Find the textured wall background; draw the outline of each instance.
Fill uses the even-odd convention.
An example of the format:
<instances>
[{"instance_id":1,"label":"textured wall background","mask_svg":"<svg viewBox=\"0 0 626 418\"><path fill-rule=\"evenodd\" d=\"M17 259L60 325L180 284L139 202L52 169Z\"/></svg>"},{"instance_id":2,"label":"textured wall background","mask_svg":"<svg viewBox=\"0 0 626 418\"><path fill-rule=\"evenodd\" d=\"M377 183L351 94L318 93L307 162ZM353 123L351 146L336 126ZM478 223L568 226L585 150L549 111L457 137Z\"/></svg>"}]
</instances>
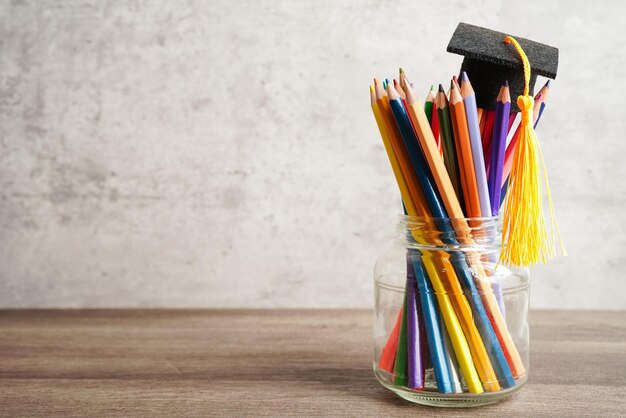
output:
<instances>
[{"instance_id":1,"label":"textured wall background","mask_svg":"<svg viewBox=\"0 0 626 418\"><path fill-rule=\"evenodd\" d=\"M549 169L560 225L571 256L534 270L533 307L626 309L626 244L623 212L626 202L624 71L624 2L395 1L208 1L186 2L130 1L56 1L2 1L0 12L0 307L120 307L124 306L217 307L368 307L372 300L371 272L374 260L392 233L400 200L370 111L367 88L372 76L393 76L401 64L424 95L431 82L448 81L462 60L444 49L459 20L529 37L561 48L560 68L539 133Z\"/></svg>"}]
</instances>

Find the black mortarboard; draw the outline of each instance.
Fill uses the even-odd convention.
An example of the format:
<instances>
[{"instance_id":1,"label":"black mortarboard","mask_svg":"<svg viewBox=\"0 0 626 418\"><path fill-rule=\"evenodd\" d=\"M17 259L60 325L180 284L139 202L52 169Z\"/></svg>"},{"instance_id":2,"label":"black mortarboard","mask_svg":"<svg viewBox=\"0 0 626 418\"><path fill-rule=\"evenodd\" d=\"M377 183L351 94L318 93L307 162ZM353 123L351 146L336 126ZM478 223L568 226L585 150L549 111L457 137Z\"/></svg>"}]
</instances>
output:
<instances>
[{"instance_id":1,"label":"black mortarboard","mask_svg":"<svg viewBox=\"0 0 626 418\"><path fill-rule=\"evenodd\" d=\"M517 97L523 93L524 82L522 61L512 44L506 44L504 40L507 34L464 23L459 23L447 47L447 51L465 56L460 70L466 72L472 84L476 97L478 107L489 109L494 109L498 93L504 82L508 80L512 99L511 110L518 111L516 103ZM513 35L526 54L531 66L531 77L529 87L532 96L537 75L541 75L552 79L556 78L558 63L558 49Z\"/></svg>"}]
</instances>

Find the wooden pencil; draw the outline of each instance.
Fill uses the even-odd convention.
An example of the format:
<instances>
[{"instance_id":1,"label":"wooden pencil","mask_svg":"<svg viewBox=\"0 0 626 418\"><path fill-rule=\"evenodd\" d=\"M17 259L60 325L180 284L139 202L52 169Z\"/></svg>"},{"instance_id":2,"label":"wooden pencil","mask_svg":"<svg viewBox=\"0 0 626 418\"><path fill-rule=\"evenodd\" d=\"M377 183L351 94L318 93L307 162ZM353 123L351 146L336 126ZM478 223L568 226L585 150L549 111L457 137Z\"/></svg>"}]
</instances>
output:
<instances>
[{"instance_id":1,"label":"wooden pencil","mask_svg":"<svg viewBox=\"0 0 626 418\"><path fill-rule=\"evenodd\" d=\"M424 318L420 304L420 300L417 293L417 283L412 261L409 252L407 252L406 260L407 270L406 287L407 305L407 372L408 387L412 389L424 389L425 383L425 361L428 349L424 329Z\"/></svg>"},{"instance_id":2,"label":"wooden pencil","mask_svg":"<svg viewBox=\"0 0 626 418\"><path fill-rule=\"evenodd\" d=\"M491 216L497 216L499 211L502 180L502 172L503 168L510 111L511 101L508 83L502 86L496 102L496 114L493 133L491 163L490 162L489 187L490 199L492 210Z\"/></svg>"},{"instance_id":3,"label":"wooden pencil","mask_svg":"<svg viewBox=\"0 0 626 418\"><path fill-rule=\"evenodd\" d=\"M474 174L476 179L481 212L482 217L487 217L491 216L491 207L489 197L489 192L484 161L484 157L480 135L480 129L478 123L477 108L475 94L466 72L462 72L462 78L461 93L464 102L472 155L474 166Z\"/></svg>"},{"instance_id":4,"label":"wooden pencil","mask_svg":"<svg viewBox=\"0 0 626 418\"><path fill-rule=\"evenodd\" d=\"M538 123L541 118L546 106L546 101L547 103L549 93L551 80L547 80L547 81L537 94L537 97L541 97L541 99L536 99L535 106L539 108L537 116L534 122L534 127L535 129ZM539 103L536 102L539 101Z\"/></svg>"},{"instance_id":5,"label":"wooden pencil","mask_svg":"<svg viewBox=\"0 0 626 418\"><path fill-rule=\"evenodd\" d=\"M406 100L406 95L404 91L396 79L393 79L393 83L394 87L399 94L402 99L405 100Z\"/></svg>"},{"instance_id":6,"label":"wooden pencil","mask_svg":"<svg viewBox=\"0 0 626 418\"><path fill-rule=\"evenodd\" d=\"M422 107L412 93L411 89L406 89L409 113L407 113L397 92L389 85L388 93L392 110L410 154L413 164L424 190L427 201L436 217L443 218L449 218L445 208L441 207L436 190L430 182L427 172L430 162L435 162L431 168L431 172L439 189L445 207L451 206L451 213L463 214L442 161L438 156L434 141ZM461 326L466 337L479 379L486 391L497 391L501 389L498 378L485 344L499 344L492 328L490 328L493 338L483 338L481 330L486 330L491 325L475 287L471 293L474 297L471 304L467 300L463 289L455 274L458 269L464 270L459 263L453 265L453 269L444 269L443 273L447 278L445 283L454 303L454 308ZM464 285L473 286L474 282L468 269L462 277L469 278L469 282L464 280ZM416 142L418 141L428 159L427 164ZM470 305L479 310L475 317ZM439 255L438 259L450 261L443 255ZM415 119L413 124L408 114L413 114ZM479 331L478 325L483 325ZM413 131L414 126L418 135Z\"/></svg>"},{"instance_id":7,"label":"wooden pencil","mask_svg":"<svg viewBox=\"0 0 626 418\"><path fill-rule=\"evenodd\" d=\"M455 141L461 174L461 182L463 189L468 217L482 217L473 165L471 147L465 114L464 103L461 95L453 79L450 90L450 108L454 131ZM489 283L485 280L487 276L478 257L470 257L473 268L477 269L479 278L476 283L481 293L482 298L496 334L512 373L516 378L525 372L519 354L510 336L496 297Z\"/></svg>"},{"instance_id":8,"label":"wooden pencil","mask_svg":"<svg viewBox=\"0 0 626 418\"><path fill-rule=\"evenodd\" d=\"M394 384L402 386L408 386L408 371L407 348L407 299L408 295L405 290L402 311L403 312L397 347L394 366L394 371L393 378Z\"/></svg>"},{"instance_id":9,"label":"wooden pencil","mask_svg":"<svg viewBox=\"0 0 626 418\"><path fill-rule=\"evenodd\" d=\"M459 90L453 80L451 83L450 92L449 106L457 155L461 185L465 204L465 212L468 217L481 217L481 212L477 185L474 170L472 153L463 100Z\"/></svg>"},{"instance_id":10,"label":"wooden pencil","mask_svg":"<svg viewBox=\"0 0 626 418\"><path fill-rule=\"evenodd\" d=\"M417 293L420 300L421 313L424 317L424 322L429 351L431 355L433 366L433 370L437 384L437 388L440 393L452 393L457 392L457 387L459 381L457 367L453 359L454 352L450 345L449 338L446 332L444 322L434 295L433 287L428 280L423 265L422 259L418 251L410 249L407 253L407 257L412 263L412 268L415 275L418 289Z\"/></svg>"},{"instance_id":11,"label":"wooden pencil","mask_svg":"<svg viewBox=\"0 0 626 418\"><path fill-rule=\"evenodd\" d=\"M472 359L476 357L481 367L481 375L486 382L493 382L493 368L485 376L485 365L490 363L481 338L472 319L472 315L467 302L454 272L457 266L453 267L448 259L437 256L424 257L424 264L435 289L443 318L449 333L452 345L470 392L479 393L483 391L477 372ZM447 216L443 208L438 203L435 196L433 210L437 210L435 216L442 218ZM403 109L401 99L396 96L394 104L396 110ZM489 384L485 386L487 390L497 390L497 384ZM435 195L434 190L430 184L429 194ZM454 295L455 303L451 304L450 294ZM464 337L464 331L471 337L467 341ZM421 181L429 181L427 176L422 176ZM458 313L459 317L456 316L455 309L460 309ZM426 163L422 162L420 167L425 167ZM422 216L433 216L427 213ZM406 124L404 129L409 129Z\"/></svg>"},{"instance_id":12,"label":"wooden pencil","mask_svg":"<svg viewBox=\"0 0 626 418\"><path fill-rule=\"evenodd\" d=\"M397 160L407 192L403 199L410 200L410 203L405 202L409 216L426 216L427 212L424 206L424 197L422 192L418 185L418 181L402 139L401 135L395 122L389 106L388 96L383 92L381 83L374 79L374 86L377 106L380 111L393 152Z\"/></svg>"},{"instance_id":13,"label":"wooden pencil","mask_svg":"<svg viewBox=\"0 0 626 418\"><path fill-rule=\"evenodd\" d=\"M450 309L452 308L451 301L446 294L462 294L462 289L457 290L448 288L452 283L458 285L458 280L454 275L454 270L448 260L441 260L433 261L433 257L424 257L424 266L428 272L436 292L438 293L437 298L442 310L442 315L449 331L454 350L457 355L460 367L463 372L469 387L473 393L479 393L482 389L479 383L472 379L468 382L468 366L475 373L476 371L471 360L471 354L469 358L466 355L468 347L467 342L459 331L460 321ZM513 344L503 319L497 308L495 300L487 285L487 288L481 288L483 295L486 299L486 303L490 308L494 322L498 338L505 343ZM438 209L434 216L445 217L447 216L440 205L431 209ZM479 275L485 276L484 271L480 265L480 260L473 262L478 268ZM394 106L402 108L402 103L401 101ZM478 280L477 285L482 286L483 280ZM513 347L508 347L507 354L511 351L511 348L515 349L514 345ZM430 188L429 193L433 193L434 189ZM433 216L433 214L427 214L423 216ZM440 273L446 277L444 281L444 277L440 277ZM454 97L454 91L452 91L452 97ZM426 166L425 161L421 165ZM448 286L443 286L445 282ZM449 276L452 275L453 281ZM519 373L520 368L516 369ZM523 364L520 369L523 370ZM438 266L435 264L442 264ZM437 256L436 259L441 257Z\"/></svg>"},{"instance_id":14,"label":"wooden pencil","mask_svg":"<svg viewBox=\"0 0 626 418\"><path fill-rule=\"evenodd\" d=\"M436 142L437 147L439 151L440 158L443 158L443 152L440 132L440 128L436 103L433 103L432 110L432 114L430 126L434 137Z\"/></svg>"},{"instance_id":15,"label":"wooden pencil","mask_svg":"<svg viewBox=\"0 0 626 418\"><path fill-rule=\"evenodd\" d=\"M400 167L397 156L393 148L391 143L389 131L385 124L383 116L377 103L376 94L373 86L370 86L370 92L371 106L387 155L403 201L407 209L408 213L414 216L417 212L405 178Z\"/></svg>"},{"instance_id":16,"label":"wooden pencil","mask_svg":"<svg viewBox=\"0 0 626 418\"><path fill-rule=\"evenodd\" d=\"M462 201L463 197L463 193L461 189L457 156L457 152L455 148L455 143L447 98L442 85L440 83L438 92L435 99L435 104L439 122L444 164L452 182L453 187L462 207L464 207Z\"/></svg>"},{"instance_id":17,"label":"wooden pencil","mask_svg":"<svg viewBox=\"0 0 626 418\"><path fill-rule=\"evenodd\" d=\"M443 161L440 157L439 151L423 107L422 106L411 88L406 89L408 113L410 120L415 131L414 133L418 141L422 152L428 164L427 167L429 168L448 214L451 218L463 218L464 214L457 197L453 186Z\"/></svg>"},{"instance_id":18,"label":"wooden pencil","mask_svg":"<svg viewBox=\"0 0 626 418\"><path fill-rule=\"evenodd\" d=\"M493 132L495 117L495 110L488 110L486 114L484 127L481 134L482 136L483 153L484 151L483 159L485 164L485 168L487 172L489 171L490 157L491 143Z\"/></svg>"},{"instance_id":19,"label":"wooden pencil","mask_svg":"<svg viewBox=\"0 0 626 418\"><path fill-rule=\"evenodd\" d=\"M430 89L426 97L424 104L424 109L429 125L432 125L432 120L433 108L435 96L435 92L434 85L431 85Z\"/></svg>"}]
</instances>

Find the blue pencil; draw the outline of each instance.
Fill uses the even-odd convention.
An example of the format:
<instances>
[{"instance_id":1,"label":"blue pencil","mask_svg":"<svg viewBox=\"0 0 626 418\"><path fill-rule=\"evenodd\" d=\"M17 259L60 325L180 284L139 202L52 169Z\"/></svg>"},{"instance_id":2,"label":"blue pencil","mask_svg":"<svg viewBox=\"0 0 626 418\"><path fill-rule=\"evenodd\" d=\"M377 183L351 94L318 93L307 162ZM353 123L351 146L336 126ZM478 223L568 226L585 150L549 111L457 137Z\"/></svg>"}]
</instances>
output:
<instances>
[{"instance_id":1,"label":"blue pencil","mask_svg":"<svg viewBox=\"0 0 626 418\"><path fill-rule=\"evenodd\" d=\"M506 388L513 387L516 383L504 353L485 309L471 273L465 266L466 261L464 253L458 252L451 252L451 262L460 281L464 291L469 300L474 316L474 321L482 338L500 385Z\"/></svg>"},{"instance_id":2,"label":"blue pencil","mask_svg":"<svg viewBox=\"0 0 626 418\"><path fill-rule=\"evenodd\" d=\"M440 315L437 303L432 286L426 276L421 257L417 251L413 250L409 250L407 256L412 262L418 289L418 293L425 322L427 342L433 365L433 369L439 393L454 393L454 371L450 368L451 362L448 361L449 354L445 346L445 341L443 333L445 330L439 321Z\"/></svg>"},{"instance_id":3,"label":"blue pencil","mask_svg":"<svg viewBox=\"0 0 626 418\"><path fill-rule=\"evenodd\" d=\"M497 216L499 211L503 169L510 111L510 96L507 82L506 85L502 86L496 102L496 112L492 140L492 150L490 161L490 171L488 180L490 201L492 210L491 216Z\"/></svg>"}]
</instances>

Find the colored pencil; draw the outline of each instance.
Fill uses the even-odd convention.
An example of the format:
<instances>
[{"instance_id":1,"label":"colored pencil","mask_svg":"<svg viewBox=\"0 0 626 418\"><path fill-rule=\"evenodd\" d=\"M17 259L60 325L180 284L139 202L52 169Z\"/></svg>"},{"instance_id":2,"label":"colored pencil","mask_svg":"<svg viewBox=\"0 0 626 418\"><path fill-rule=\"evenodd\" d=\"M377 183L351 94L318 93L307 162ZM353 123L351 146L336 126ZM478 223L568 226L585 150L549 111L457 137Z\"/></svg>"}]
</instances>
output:
<instances>
[{"instance_id":1,"label":"colored pencil","mask_svg":"<svg viewBox=\"0 0 626 418\"><path fill-rule=\"evenodd\" d=\"M442 318L440 316L439 321L443 336L443 342L444 350L446 354L446 360L449 369L451 373L454 391L454 393L462 393L463 391L459 372L459 368L451 343L449 336Z\"/></svg>"},{"instance_id":2,"label":"colored pencil","mask_svg":"<svg viewBox=\"0 0 626 418\"><path fill-rule=\"evenodd\" d=\"M427 338L423 335L424 323L423 325L424 318L421 312L421 308L417 294L417 284L411 258L409 252L407 252L407 279L406 283L407 311L407 353L408 387L412 389L424 389L425 383L425 366L424 362L426 357L425 352L427 350L425 342Z\"/></svg>"},{"instance_id":3,"label":"colored pencil","mask_svg":"<svg viewBox=\"0 0 626 418\"><path fill-rule=\"evenodd\" d=\"M456 150L447 98L442 85L440 84L435 103L437 110L438 117L442 142L444 163L449 175L456 194L462 207L464 206L462 202L463 194L461 188L457 158L457 154Z\"/></svg>"},{"instance_id":4,"label":"colored pencil","mask_svg":"<svg viewBox=\"0 0 626 418\"><path fill-rule=\"evenodd\" d=\"M495 110L488 110L486 115L486 119L484 127L481 133L482 137L482 142L484 155L483 158L485 165L486 172L488 173L489 169L488 169L490 162L490 152L492 144L491 143L493 132L495 117Z\"/></svg>"},{"instance_id":5,"label":"colored pencil","mask_svg":"<svg viewBox=\"0 0 626 418\"><path fill-rule=\"evenodd\" d=\"M434 294L433 289L426 276L421 257L417 251L413 250L409 250L408 256L412 262L412 267L416 280L418 288L418 295L420 299L425 326L428 345L431 356L435 378L439 393L452 393L456 392L456 386L455 382L459 381L455 365L451 356L452 350L447 348L446 334L445 327L440 320L441 317Z\"/></svg>"},{"instance_id":6,"label":"colored pencil","mask_svg":"<svg viewBox=\"0 0 626 418\"><path fill-rule=\"evenodd\" d=\"M550 81L549 79L538 93L538 95L540 94L543 98L540 107L536 122L535 123L535 127L537 126L536 125L539 121L543 113L546 106L546 100L547 102L550 86L551 79Z\"/></svg>"},{"instance_id":7,"label":"colored pencil","mask_svg":"<svg viewBox=\"0 0 626 418\"><path fill-rule=\"evenodd\" d=\"M476 338L477 331L469 310L461 310L464 306L468 306L457 279L449 275L454 272L448 261L448 268L435 267L435 262L444 262L439 255L424 263L431 279L436 292L446 295L450 294L455 301L454 306L460 311L455 311L449 297L438 299L446 322L446 327L451 331L450 336L468 387L472 393L479 393L483 391L480 378L477 372L477 364L481 374L488 369L489 360L483 344L480 338ZM449 217L441 203L433 183L425 170L427 166L416 139L410 119L398 94L392 86L388 84L389 103L413 163L413 167L417 174L427 203L433 216L444 222ZM439 274L443 274L445 281L439 278ZM450 290L450 286L455 286L455 290ZM464 332L468 339L463 338Z\"/></svg>"},{"instance_id":8,"label":"colored pencil","mask_svg":"<svg viewBox=\"0 0 626 418\"><path fill-rule=\"evenodd\" d=\"M460 354L459 364L471 392L478 393L482 391L481 380L485 385L485 389L490 391L499 390L498 379L506 387L513 386L512 374L519 378L524 372L523 365L496 304L493 294L488 287L479 257L468 253L472 266L477 269L476 285L467 265L465 256L452 252L452 261L438 254L432 254L428 251L423 251L423 263L422 272L425 268L436 293L447 293L453 297L436 296L442 312L440 317L451 332L450 337L454 353ZM439 164L432 162L433 148L437 149L437 141L432 132L433 113L440 119L437 106L433 105L430 122L422 106L416 106L416 102L411 96L412 89L403 85L402 75L399 82L393 83L404 92L405 102L393 84L386 82L387 96L383 94L380 102L376 90L376 104L380 114L378 119L383 120L393 152L397 148L407 156L412 170L403 170L401 159L396 156L399 168L394 171L394 176L398 170L404 179L404 171L413 172L412 180L416 190L409 198L413 201L414 207L412 211L420 215L444 218L459 211L462 217L464 212L457 195L445 162ZM464 103L456 108L460 92L458 86L453 85L450 92L449 115L452 127L451 131L456 148L468 148L456 146L459 138L464 136L463 122L456 118L455 110L462 109L466 112L468 106ZM465 139L469 139L471 165L478 159L484 163L484 155L476 158L473 153L472 144L471 123L472 115L465 114ZM465 205L468 216L471 211L482 213L482 204L476 183L477 198L470 204ZM474 100L475 120L478 142L482 148L478 113ZM451 227L445 222L435 221L443 233ZM395 360L396 378L403 369L402 362ZM413 332L414 337L408 339L409 351L412 339L416 345L419 337ZM405 177L405 193L411 195L410 187ZM421 284L416 270L414 270L418 288ZM479 353L476 348L483 344L483 354ZM489 312L489 320L483 321L487 316L483 303ZM427 326L425 335L429 335L428 322L421 322ZM408 327L411 320L407 316L404 322ZM450 187L444 186L446 175ZM420 379L418 375L412 380L419 383ZM411 367L408 371L408 379L411 379ZM476 381L476 371L480 376L480 381ZM442 132L440 143L444 143L444 136ZM401 339L402 331L401 325L398 338ZM467 340L463 339L462 331L466 334ZM464 299L463 292L468 296L469 300ZM411 362L410 352L406 362ZM452 189L454 200L449 196ZM513 115L509 120L509 125L514 119ZM463 298L457 298L455 294L460 294ZM469 348L471 357L466 356ZM412 290L407 286L407 294ZM390 126L393 119L395 127ZM464 179L459 175L462 185ZM406 157L403 162L408 166ZM402 349L398 342L398 351ZM402 312L407 312L406 305ZM544 108L538 107L540 113ZM454 198L458 204L455 208ZM422 306L421 313L426 309ZM456 163L461 166L461 160ZM471 178L466 181L471 184ZM417 359L412 362L417 365ZM471 322L473 316L475 323Z\"/></svg>"},{"instance_id":9,"label":"colored pencil","mask_svg":"<svg viewBox=\"0 0 626 418\"><path fill-rule=\"evenodd\" d=\"M461 80L462 78L461 93L464 102L466 117L470 139L474 168L474 172L477 184L481 213L482 217L487 217L491 216L491 207L489 197L489 192L484 161L484 157L480 135L480 129L478 123L477 108L475 94L466 72L462 72Z\"/></svg>"},{"instance_id":10,"label":"colored pencil","mask_svg":"<svg viewBox=\"0 0 626 418\"><path fill-rule=\"evenodd\" d=\"M450 93L449 106L457 155L461 185L465 204L465 212L468 217L482 217L481 212L479 199L477 182L476 181L471 147L463 99L454 81L451 82Z\"/></svg>"},{"instance_id":11,"label":"colored pencil","mask_svg":"<svg viewBox=\"0 0 626 418\"><path fill-rule=\"evenodd\" d=\"M440 158L443 158L443 151L441 137L440 132L440 128L438 114L436 103L433 103L432 111L431 124L430 124L433 135L434 136L439 153Z\"/></svg>"},{"instance_id":12,"label":"colored pencil","mask_svg":"<svg viewBox=\"0 0 626 418\"><path fill-rule=\"evenodd\" d=\"M477 269L479 278L476 283L480 289L483 301L488 312L493 326L510 367L516 377L521 375L524 370L519 354L510 336L500 309L498 300L487 281L483 279L487 277L478 257L469 257L472 261L473 268ZM451 89L450 109L453 122L457 120L458 132L464 137L463 141L456 141L457 153L461 147L469 157L467 161L472 163L472 154L469 142L463 100L453 78ZM474 171L469 163L465 168L468 178L468 184L475 184ZM476 188L473 197L474 203L473 207L477 208L477 214L472 217L481 217ZM465 272L464 266L456 265L457 275L462 276ZM456 285L460 282L456 278L452 278L447 282L451 285ZM467 338L471 348L477 349L477 346L473 346L470 337ZM490 369L486 366L481 370L485 373ZM462 158L459 158L459 164L463 170ZM455 141L457 138L457 131L454 131ZM411 101L411 97L407 97L407 102ZM403 137L406 133L401 129ZM425 194L428 198L428 193L424 190ZM433 210L433 216L437 216ZM481 310L479 305L476 309ZM482 368L478 367L479 373ZM444 274L449 273L449 269ZM452 293L456 292L453 288ZM390 102L392 97L390 93ZM486 216L490 216L489 212Z\"/></svg>"},{"instance_id":13,"label":"colored pencil","mask_svg":"<svg viewBox=\"0 0 626 418\"><path fill-rule=\"evenodd\" d=\"M376 102L385 126L388 138L394 155L395 155L406 186L405 191L402 196L409 215L414 216L425 216L427 212L423 205L424 199L423 194L418 186L418 181L411 162L397 126L390 109L388 97L382 89L382 85L376 80L374 80L375 84Z\"/></svg>"},{"instance_id":14,"label":"colored pencil","mask_svg":"<svg viewBox=\"0 0 626 418\"><path fill-rule=\"evenodd\" d=\"M406 95L396 79L393 79L393 83L394 87L399 94L402 99L405 100L406 100Z\"/></svg>"},{"instance_id":15,"label":"colored pencil","mask_svg":"<svg viewBox=\"0 0 626 418\"><path fill-rule=\"evenodd\" d=\"M424 193L429 205L433 205L442 216L435 217L448 218L446 211L439 202L440 198L430 182L429 176L426 171L428 166L425 161L420 149L416 145L418 138L421 146L425 147L424 153L428 156L428 161L433 163L435 180L447 207L449 205L452 211L463 214L442 161L437 156L434 141L430 130L422 107L413 96L410 89L406 90L410 113L414 115L414 125L409 117L397 92L392 87L388 85L388 93L393 113L412 160L415 169L422 184ZM458 280L453 274L456 269L447 269L444 273L447 277L446 284L454 302L454 307L460 323L467 340L476 369L483 386L487 391L499 391L500 387L484 341L474 320L474 314L481 313L483 321L476 321L487 326L491 326L484 310L478 311L483 306L479 297L472 302L478 302L477 312L472 311ZM447 260L444 255L439 255L440 260ZM418 133L413 131L413 125Z\"/></svg>"},{"instance_id":16,"label":"colored pencil","mask_svg":"<svg viewBox=\"0 0 626 418\"><path fill-rule=\"evenodd\" d=\"M492 211L491 216L498 216L500 204L500 197L502 181L502 176L510 111L511 101L508 83L501 88L496 104L496 114L493 133L491 162L490 164L489 185L490 199Z\"/></svg>"},{"instance_id":17,"label":"colored pencil","mask_svg":"<svg viewBox=\"0 0 626 418\"><path fill-rule=\"evenodd\" d=\"M403 313L397 347L395 359L393 380L395 385L407 386L408 382L407 369L408 365L407 360L407 293L405 288L404 301L402 311Z\"/></svg>"},{"instance_id":18,"label":"colored pencil","mask_svg":"<svg viewBox=\"0 0 626 418\"><path fill-rule=\"evenodd\" d=\"M411 88L406 89L408 113L410 120L415 131L413 135L419 143L420 149L429 165L425 166L430 168L430 172L436 184L445 207L452 218L463 218L464 214L457 197L449 175L442 160L425 113L419 101Z\"/></svg>"},{"instance_id":19,"label":"colored pencil","mask_svg":"<svg viewBox=\"0 0 626 418\"><path fill-rule=\"evenodd\" d=\"M445 273L445 268L452 270L448 265L437 265L434 260L440 257L425 251L422 257L423 263L435 294L447 332L450 338L454 353L469 391L475 394L481 393L484 391L474 363L468 340L465 338L461 324L453 306L449 291L444 285L444 281L442 277Z\"/></svg>"},{"instance_id":20,"label":"colored pencil","mask_svg":"<svg viewBox=\"0 0 626 418\"><path fill-rule=\"evenodd\" d=\"M445 210L441 204L441 200L438 192L430 177L425 170L427 166L423 155L416 138L412 123L401 99L399 95L393 86L388 83L388 89L389 103L392 113L400 132L401 137L408 152L413 169L416 174L428 207L433 211L434 216L440 218L448 218ZM434 143L431 132L430 142ZM445 216L438 216L440 214Z\"/></svg>"},{"instance_id":21,"label":"colored pencil","mask_svg":"<svg viewBox=\"0 0 626 418\"><path fill-rule=\"evenodd\" d=\"M437 266L434 258L427 258L424 263L434 287L437 291L437 298L457 360L465 378L470 393L481 393L483 390L472 359L472 355L459 321L454 311L451 300L444 287L443 280L440 276L442 269L452 270L452 266ZM388 120L394 116L390 113L388 97L380 92L382 85L375 80L375 87L377 99L377 105L385 110L383 114L386 128L402 169L415 177L415 172L410 168L411 160L407 164L408 154L405 145L398 143L402 141L397 126L393 120ZM417 216L431 217L432 213L425 207L426 201L423 191L419 188L417 196L413 201ZM435 193L431 185L424 183L430 194ZM443 216L442 207L438 206L438 218ZM416 184L411 181L406 181L409 189ZM422 181L430 181L426 178L422 177ZM420 237L415 237L421 243Z\"/></svg>"},{"instance_id":22,"label":"colored pencil","mask_svg":"<svg viewBox=\"0 0 626 418\"><path fill-rule=\"evenodd\" d=\"M401 196L404 203L407 208L408 212L414 216L417 213L404 175L401 170L396 153L394 151L391 143L390 136L380 109L377 103L376 94L373 86L370 86L370 91L371 107L374 114L377 125L380 132L387 155L390 162L395 179L400 191Z\"/></svg>"},{"instance_id":23,"label":"colored pencil","mask_svg":"<svg viewBox=\"0 0 626 418\"><path fill-rule=\"evenodd\" d=\"M396 322L388 338L386 343L381 352L378 365L379 368L393 374L396 353L401 325L403 316L403 311L400 309Z\"/></svg>"},{"instance_id":24,"label":"colored pencil","mask_svg":"<svg viewBox=\"0 0 626 418\"><path fill-rule=\"evenodd\" d=\"M434 85L431 85L431 86L424 103L424 111L428 120L428 124L430 125L432 124L432 120L433 108L435 96L435 90Z\"/></svg>"},{"instance_id":25,"label":"colored pencil","mask_svg":"<svg viewBox=\"0 0 626 418\"><path fill-rule=\"evenodd\" d=\"M498 336L504 336L498 340L501 345L504 341L506 345L501 347L506 354L509 354L506 358L516 358L517 349L509 343L512 343L502 316L498 301L492 290L484 280L479 280L478 283L483 293L483 298L490 316L490 318L496 318L492 324L493 328L498 327L500 329L494 330ZM457 146L457 151L463 149L468 157L467 161L472 162L472 153L470 147L462 98L453 81L451 88L451 110L457 121L457 129L454 133L457 139L457 132L464 136L465 140L456 142ZM478 198L476 188L473 195L466 193L466 199L473 199L476 214L472 217L478 217L482 216L478 202ZM469 164L464 167L468 182L466 183L471 184L473 179L475 183L474 171ZM484 376L494 370L484 361L478 369ZM474 266L479 269L480 277L487 277L478 260L474 260ZM466 270L461 266L457 265L457 275L462 277ZM413 103L412 93L409 89L407 92L407 103ZM448 188L442 184L439 188L443 195L450 196L446 191ZM428 141L420 141L420 145L428 149ZM413 109L416 111L421 107L409 105L409 109ZM479 306L474 306L480 313L482 306L482 302ZM419 120L423 118L417 113L415 119ZM477 348L470 339L470 347ZM485 326L484 331L489 332L489 327ZM390 91L390 102L394 96ZM437 166L434 158L433 160L433 167ZM459 281L451 280L452 285ZM439 173L442 171L435 168L433 169ZM463 165L460 158L461 169L463 169ZM416 130L419 124L415 123ZM479 156L482 160L482 151ZM485 215L483 216L490 216L490 212ZM404 131L401 129L402 133L404 137ZM509 350L514 353L510 355ZM451 207L455 207L453 202ZM436 174L434 179L437 180Z\"/></svg>"}]
</instances>

